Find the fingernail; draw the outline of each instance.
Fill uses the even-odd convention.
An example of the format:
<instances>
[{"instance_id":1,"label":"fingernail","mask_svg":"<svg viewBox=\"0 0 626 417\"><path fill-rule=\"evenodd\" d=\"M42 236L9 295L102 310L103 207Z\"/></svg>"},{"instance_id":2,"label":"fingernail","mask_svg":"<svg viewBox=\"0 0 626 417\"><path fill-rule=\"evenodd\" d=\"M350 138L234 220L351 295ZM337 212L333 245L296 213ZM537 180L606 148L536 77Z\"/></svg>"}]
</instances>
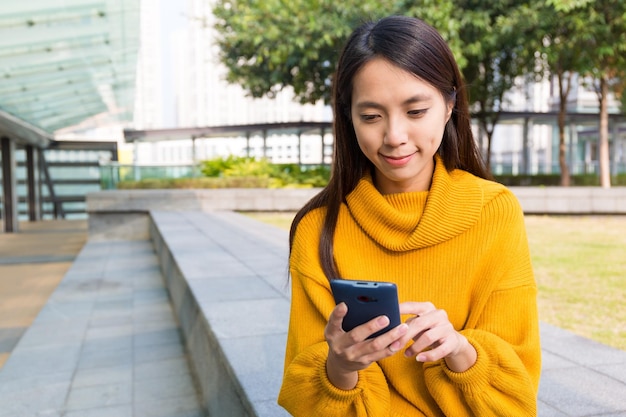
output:
<instances>
[{"instance_id":1,"label":"fingernail","mask_svg":"<svg viewBox=\"0 0 626 417\"><path fill-rule=\"evenodd\" d=\"M421 362L425 362L426 360L426 356L424 354L420 354L416 356L416 361Z\"/></svg>"},{"instance_id":2,"label":"fingernail","mask_svg":"<svg viewBox=\"0 0 626 417\"><path fill-rule=\"evenodd\" d=\"M378 320L378 324L385 326L389 323L389 318L388 320L387 316L381 316Z\"/></svg>"}]
</instances>

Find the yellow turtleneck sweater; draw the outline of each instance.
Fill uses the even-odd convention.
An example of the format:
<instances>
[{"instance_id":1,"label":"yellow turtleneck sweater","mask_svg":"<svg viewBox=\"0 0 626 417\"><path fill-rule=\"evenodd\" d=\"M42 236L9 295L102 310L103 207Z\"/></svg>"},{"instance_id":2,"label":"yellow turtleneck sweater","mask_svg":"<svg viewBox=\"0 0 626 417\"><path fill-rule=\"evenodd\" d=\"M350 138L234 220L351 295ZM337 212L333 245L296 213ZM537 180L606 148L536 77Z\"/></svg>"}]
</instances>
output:
<instances>
[{"instance_id":1,"label":"yellow turtleneck sweater","mask_svg":"<svg viewBox=\"0 0 626 417\"><path fill-rule=\"evenodd\" d=\"M328 347L323 334L329 316L335 305L328 281L319 264L318 245L325 209L317 209L307 214L298 226L291 254L292 301L283 382L278 402L294 416L326 417L371 416L376 417L409 416L536 416L536 401L540 372L540 350L535 283L530 260L522 211L515 197L502 185L477 178L463 171L447 172L442 162L437 162L430 191L387 195L380 195L369 178L362 179L341 208L334 240L336 264L341 277L348 279L393 281L398 285L399 301L430 301L438 308L445 310L456 330L461 332L475 348L478 354L476 363L465 372L456 373L447 368L444 361L421 363L403 356L403 350L360 371L357 387L347 391L336 388L328 380L325 369Z\"/></svg>"}]
</instances>

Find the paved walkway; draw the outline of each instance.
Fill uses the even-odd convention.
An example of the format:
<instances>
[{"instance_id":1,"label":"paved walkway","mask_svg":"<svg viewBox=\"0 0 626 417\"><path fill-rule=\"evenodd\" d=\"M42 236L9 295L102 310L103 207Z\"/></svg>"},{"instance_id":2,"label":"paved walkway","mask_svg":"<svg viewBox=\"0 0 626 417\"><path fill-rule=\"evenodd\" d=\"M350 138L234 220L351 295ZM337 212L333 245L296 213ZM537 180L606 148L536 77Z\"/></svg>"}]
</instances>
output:
<instances>
[{"instance_id":1,"label":"paved walkway","mask_svg":"<svg viewBox=\"0 0 626 417\"><path fill-rule=\"evenodd\" d=\"M0 417L131 417L182 417L202 415L187 363L186 355L151 244L147 241L89 241L82 249L80 262L74 262L37 317L22 336L15 350L0 371ZM542 329L543 368L539 397L539 417L581 416L626 416L626 352L608 347L544 323ZM32 268L45 266L47 258L58 261L60 255L67 263L73 254L56 254L70 238L57 233L53 246L38 252L51 232L44 227L38 232L25 232L12 236L0 234L0 281L6 282L4 266L24 263ZM268 232L260 225L256 231L253 222L245 222L245 230L252 235ZM30 236L34 237L28 245L15 243ZM8 301L0 299L3 306Z\"/></svg>"},{"instance_id":2,"label":"paved walkway","mask_svg":"<svg viewBox=\"0 0 626 417\"><path fill-rule=\"evenodd\" d=\"M178 324L174 317L151 243L147 241L127 241L87 242L80 252L80 261L72 261L87 237L85 222L42 222L35 226L24 225L21 232L13 235L0 234L0 279L2 283L2 329L5 350L13 350L0 370L0 417L201 417L202 413L182 342ZM16 314L22 305L28 306L29 314ZM46 285L41 286L34 280L40 275Z\"/></svg>"},{"instance_id":3,"label":"paved walkway","mask_svg":"<svg viewBox=\"0 0 626 417\"><path fill-rule=\"evenodd\" d=\"M26 222L21 224L20 234L0 234L0 369L26 329L32 324L40 310L72 264L72 262L87 240L86 221L82 220L69 221Z\"/></svg>"}]
</instances>

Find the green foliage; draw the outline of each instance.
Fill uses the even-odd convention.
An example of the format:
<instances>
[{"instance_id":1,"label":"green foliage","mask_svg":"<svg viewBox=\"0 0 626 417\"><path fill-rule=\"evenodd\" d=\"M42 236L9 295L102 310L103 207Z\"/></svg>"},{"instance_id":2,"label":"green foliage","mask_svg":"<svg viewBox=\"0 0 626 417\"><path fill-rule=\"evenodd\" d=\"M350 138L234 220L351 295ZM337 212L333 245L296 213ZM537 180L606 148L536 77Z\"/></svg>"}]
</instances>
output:
<instances>
[{"instance_id":1,"label":"green foliage","mask_svg":"<svg viewBox=\"0 0 626 417\"><path fill-rule=\"evenodd\" d=\"M268 188L270 182L268 178L250 177L237 177L221 178L214 177L210 178L185 178L167 179L163 178L155 179L145 179L137 181L120 181L117 185L117 189L205 189L228 188Z\"/></svg>"},{"instance_id":2,"label":"green foliage","mask_svg":"<svg viewBox=\"0 0 626 417\"><path fill-rule=\"evenodd\" d=\"M273 164L265 159L258 159L247 157L242 157L230 156L226 158L220 158L204 161L201 163L201 170L204 175L208 177L219 178L258 178L267 181L267 187L273 188L296 187L322 187L327 184L330 174L330 169L326 166L322 166L310 168L302 168L297 164Z\"/></svg>"},{"instance_id":3,"label":"green foliage","mask_svg":"<svg viewBox=\"0 0 626 417\"><path fill-rule=\"evenodd\" d=\"M468 87L470 104L482 131L487 134L488 150L491 150L491 137L505 104L505 95L515 84L517 77L532 71L535 65L534 53L536 44L534 40L535 32L529 1L517 1L513 0L493 2L482 2L457 0L454 18L459 21L459 35L463 43L463 56L467 62L462 71ZM488 151L487 162L490 156Z\"/></svg>"},{"instance_id":4,"label":"green foliage","mask_svg":"<svg viewBox=\"0 0 626 417\"><path fill-rule=\"evenodd\" d=\"M201 171L205 176L210 177L219 177L223 175L224 171L228 170L232 165L239 163L242 158L231 155L226 158L218 158L210 160L203 161L201 164Z\"/></svg>"},{"instance_id":5,"label":"green foliage","mask_svg":"<svg viewBox=\"0 0 626 417\"><path fill-rule=\"evenodd\" d=\"M352 30L363 21L394 14L402 14L421 18L439 30L443 37L447 39L468 82L470 97L483 128L490 136L501 109L505 92L510 89L516 77L534 65L534 50L530 49L529 39L533 34L533 28L528 23L529 1L511 0L492 2L478 2L474 0L397 0L392 2L381 0L366 0L356 3L331 0L254 0L248 1L218 0L213 9L221 52L221 60L228 69L228 81L239 84L254 97L273 96L284 87L291 87L300 102L330 101L331 80L341 48Z\"/></svg>"},{"instance_id":6,"label":"green foliage","mask_svg":"<svg viewBox=\"0 0 626 417\"><path fill-rule=\"evenodd\" d=\"M334 0L260 0L239 1L233 0L217 0L213 10L217 22L215 26L219 34L218 43L221 49L221 61L230 69L226 79L232 83L239 84L254 97L273 96L285 86L291 86L297 98L303 103L308 102L312 103L322 99L328 103L330 99L330 81L340 49L355 25L364 19L379 17L392 11L383 0L362 0L357 6L349 2L338 2Z\"/></svg>"},{"instance_id":7,"label":"green foliage","mask_svg":"<svg viewBox=\"0 0 626 417\"><path fill-rule=\"evenodd\" d=\"M507 186L561 186L561 178L559 174L536 174L534 175L495 175L495 180ZM600 186L600 180L597 174L578 174L576 175L571 175L570 178L572 186ZM612 184L619 186L626 186L626 174L618 174L613 176L612 180Z\"/></svg>"},{"instance_id":8,"label":"green foliage","mask_svg":"<svg viewBox=\"0 0 626 417\"><path fill-rule=\"evenodd\" d=\"M361 23L394 14L402 14L420 17L434 26L450 41L452 48L463 62L457 22L449 17L455 6L452 0L391 1L379 0L363 0L359 2L348 2L332 0L218 0L212 10L217 19L215 27L219 34L218 41L221 51L220 59L228 69L227 81L241 85L252 97L272 96L285 87L290 86L301 103L313 103L321 99L330 104L331 80L340 51L352 30Z\"/></svg>"}]
</instances>

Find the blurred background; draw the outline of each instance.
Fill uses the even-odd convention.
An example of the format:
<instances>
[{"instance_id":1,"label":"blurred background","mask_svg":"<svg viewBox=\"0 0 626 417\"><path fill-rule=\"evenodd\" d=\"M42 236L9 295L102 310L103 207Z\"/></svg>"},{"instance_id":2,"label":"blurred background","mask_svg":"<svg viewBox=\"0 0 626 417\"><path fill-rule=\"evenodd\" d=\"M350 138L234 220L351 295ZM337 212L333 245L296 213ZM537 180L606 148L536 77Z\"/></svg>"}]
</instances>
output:
<instances>
[{"instance_id":1,"label":"blurred background","mask_svg":"<svg viewBox=\"0 0 626 417\"><path fill-rule=\"evenodd\" d=\"M452 0L441 1L389 2L370 0L354 5L323 0L269 1L182 0L35 0L19 2L5 0L0 5L0 134L5 142L2 149L4 190L15 181L15 195L3 193L4 209L16 197L18 218L85 217L84 193L118 187L120 182L203 176L203 161L236 157L311 168L328 167L332 159L332 116L329 93L335 61L350 30L362 21L391 14L418 16L435 26L449 42L467 80L477 139L494 175L507 185L612 185L626 183L626 125L622 101L626 48L624 6L621 2L560 0L484 2ZM29 214L32 194L38 194L39 212Z\"/></svg>"}]
</instances>

